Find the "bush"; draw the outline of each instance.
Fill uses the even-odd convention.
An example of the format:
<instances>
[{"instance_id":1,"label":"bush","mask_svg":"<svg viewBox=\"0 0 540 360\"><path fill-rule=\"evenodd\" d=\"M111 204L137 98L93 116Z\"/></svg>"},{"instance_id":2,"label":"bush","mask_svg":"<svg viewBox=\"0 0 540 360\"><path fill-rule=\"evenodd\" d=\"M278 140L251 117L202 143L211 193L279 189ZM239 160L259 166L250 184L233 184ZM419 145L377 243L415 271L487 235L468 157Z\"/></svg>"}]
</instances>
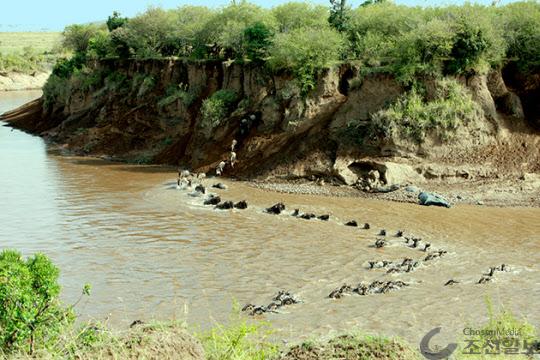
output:
<instances>
[{"instance_id":1,"label":"bush","mask_svg":"<svg viewBox=\"0 0 540 360\"><path fill-rule=\"evenodd\" d=\"M339 57L340 52L343 46L343 40L341 36L338 32L328 27L316 30L307 28L298 29L287 33L283 33L276 35L274 42L270 49L270 66L275 70L292 70L300 84L302 93L305 95L315 87L316 76L324 69L334 64Z\"/></svg>"},{"instance_id":2,"label":"bush","mask_svg":"<svg viewBox=\"0 0 540 360\"><path fill-rule=\"evenodd\" d=\"M225 7L218 13L207 23L205 31L207 44L216 44L220 50L220 56L227 58L243 58L246 53L245 30L257 24L262 25L270 31L274 31L276 27L276 22L270 11L245 1L242 1Z\"/></svg>"},{"instance_id":3,"label":"bush","mask_svg":"<svg viewBox=\"0 0 540 360\"><path fill-rule=\"evenodd\" d=\"M71 86L69 79L52 74L47 80L44 85L43 90L44 108L49 109L55 104L66 104L69 96Z\"/></svg>"},{"instance_id":4,"label":"bush","mask_svg":"<svg viewBox=\"0 0 540 360\"><path fill-rule=\"evenodd\" d=\"M64 328L71 325L75 319L71 308L64 308L59 301L60 286L58 284L59 271L46 256L39 254L24 260L19 252L9 250L5 250L0 253L0 301L1 305L0 312L0 347L3 352L23 351L32 353L37 347L44 347L51 346Z\"/></svg>"},{"instance_id":5,"label":"bush","mask_svg":"<svg viewBox=\"0 0 540 360\"><path fill-rule=\"evenodd\" d=\"M263 322L249 323L238 315L233 315L230 320L227 326L218 324L211 330L198 336L204 348L207 360L221 360L225 359L248 360L257 360L274 359L278 352L278 346L267 341L267 338L271 333L269 324Z\"/></svg>"},{"instance_id":6,"label":"bush","mask_svg":"<svg viewBox=\"0 0 540 360\"><path fill-rule=\"evenodd\" d=\"M68 49L76 53L86 53L87 50L90 43L90 39L103 29L99 26L94 24L85 24L87 25L74 24L66 27L62 34L63 36L63 46Z\"/></svg>"},{"instance_id":7,"label":"bush","mask_svg":"<svg viewBox=\"0 0 540 360\"><path fill-rule=\"evenodd\" d=\"M419 90L414 88L391 105L387 109L381 110L372 115L371 127L367 133L371 136L381 136L387 138L394 136L399 136L413 140L421 144L429 132L433 132L443 141L449 139L458 127L476 119L482 115L479 105L473 101L467 90L454 80L446 79L437 82L434 99L426 100Z\"/></svg>"},{"instance_id":8,"label":"bush","mask_svg":"<svg viewBox=\"0 0 540 360\"><path fill-rule=\"evenodd\" d=\"M172 13L156 7L151 7L144 13L130 20L123 28L114 30L117 32L125 28L126 32L119 32L124 35L124 40L132 51L136 58L151 58L160 57L163 55L170 55L170 50L167 51L168 40L175 30L174 17Z\"/></svg>"},{"instance_id":9,"label":"bush","mask_svg":"<svg viewBox=\"0 0 540 360\"><path fill-rule=\"evenodd\" d=\"M331 5L330 14L328 21L332 27L338 31L342 32L348 30L350 26L351 9L350 6L346 5L346 0L330 0Z\"/></svg>"},{"instance_id":10,"label":"bush","mask_svg":"<svg viewBox=\"0 0 540 360\"><path fill-rule=\"evenodd\" d=\"M390 54L394 60L391 68L398 80L405 84L411 84L415 82L418 77L436 77L443 73L445 62L450 56L453 46L453 38L449 23L438 19L433 19L404 35L392 48Z\"/></svg>"},{"instance_id":11,"label":"bush","mask_svg":"<svg viewBox=\"0 0 540 360\"><path fill-rule=\"evenodd\" d=\"M252 60L262 60L267 56L268 48L271 42L272 31L268 27L262 23L257 22L251 26L247 27L244 31L244 35L245 47L246 55Z\"/></svg>"},{"instance_id":12,"label":"bush","mask_svg":"<svg viewBox=\"0 0 540 360\"><path fill-rule=\"evenodd\" d=\"M194 101L198 98L199 94L198 89L189 88L187 84L179 84L177 85L172 85L167 88L165 95L162 99L158 101L158 107L162 108L180 99L184 105L184 106L188 107L192 105Z\"/></svg>"},{"instance_id":13,"label":"bush","mask_svg":"<svg viewBox=\"0 0 540 360\"><path fill-rule=\"evenodd\" d=\"M77 53L69 59L59 59L53 68L52 75L62 78L69 78L76 70L80 70L86 62L86 55L81 53Z\"/></svg>"},{"instance_id":14,"label":"bush","mask_svg":"<svg viewBox=\"0 0 540 360\"><path fill-rule=\"evenodd\" d=\"M89 58L96 59L101 59L113 56L115 55L115 52L109 34L104 31L99 31L91 38L90 38L87 49L87 54Z\"/></svg>"},{"instance_id":15,"label":"bush","mask_svg":"<svg viewBox=\"0 0 540 360\"><path fill-rule=\"evenodd\" d=\"M212 129L219 125L224 118L228 115L237 99L237 93L231 90L218 90L210 97L204 100L202 104L201 111L203 122L203 127L210 129Z\"/></svg>"},{"instance_id":16,"label":"bush","mask_svg":"<svg viewBox=\"0 0 540 360\"><path fill-rule=\"evenodd\" d=\"M290 2L276 6L272 10L272 14L277 21L278 31L281 32L288 32L302 28L319 28L328 26L328 17L329 11L325 6L312 4L303 2Z\"/></svg>"},{"instance_id":17,"label":"bush","mask_svg":"<svg viewBox=\"0 0 540 360\"><path fill-rule=\"evenodd\" d=\"M174 10L175 20L175 29L168 40L169 45L171 49L175 48L176 55L183 56L192 56L193 53L200 54L204 54L206 50L206 46L209 35L208 33L209 29L208 24L215 14L213 10L203 6L192 6L186 5Z\"/></svg>"},{"instance_id":18,"label":"bush","mask_svg":"<svg viewBox=\"0 0 540 360\"><path fill-rule=\"evenodd\" d=\"M106 24L108 29L110 33L111 32L118 28L122 27L128 22L128 18L125 18L121 17L120 13L115 11L114 11L112 15L108 17Z\"/></svg>"},{"instance_id":19,"label":"bush","mask_svg":"<svg viewBox=\"0 0 540 360\"><path fill-rule=\"evenodd\" d=\"M499 15L502 19L504 29L503 34L506 43L508 47L507 53L507 57L513 59L522 71L532 71L540 67L540 4L537 2L529 1L509 4L502 8Z\"/></svg>"}]
</instances>

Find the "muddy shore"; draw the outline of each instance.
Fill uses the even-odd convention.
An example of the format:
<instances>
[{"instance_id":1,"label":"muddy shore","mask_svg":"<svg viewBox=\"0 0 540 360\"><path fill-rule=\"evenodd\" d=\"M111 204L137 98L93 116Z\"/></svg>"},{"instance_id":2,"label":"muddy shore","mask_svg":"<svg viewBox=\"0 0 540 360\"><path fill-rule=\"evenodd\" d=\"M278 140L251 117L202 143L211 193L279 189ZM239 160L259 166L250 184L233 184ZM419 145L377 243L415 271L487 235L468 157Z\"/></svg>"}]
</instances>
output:
<instances>
[{"instance_id":1,"label":"muddy shore","mask_svg":"<svg viewBox=\"0 0 540 360\"><path fill-rule=\"evenodd\" d=\"M282 180L248 181L249 185L261 189L283 193L330 196L337 197L351 197L368 198L407 203L417 203L419 191L434 192L446 198L452 205L463 204L486 206L511 207L540 207L540 176L536 174L524 174L515 178L481 180L454 184L441 182L419 185L401 186L398 190L386 193L366 192L352 187L339 184L326 183L322 185L317 182L304 179L296 180Z\"/></svg>"}]
</instances>

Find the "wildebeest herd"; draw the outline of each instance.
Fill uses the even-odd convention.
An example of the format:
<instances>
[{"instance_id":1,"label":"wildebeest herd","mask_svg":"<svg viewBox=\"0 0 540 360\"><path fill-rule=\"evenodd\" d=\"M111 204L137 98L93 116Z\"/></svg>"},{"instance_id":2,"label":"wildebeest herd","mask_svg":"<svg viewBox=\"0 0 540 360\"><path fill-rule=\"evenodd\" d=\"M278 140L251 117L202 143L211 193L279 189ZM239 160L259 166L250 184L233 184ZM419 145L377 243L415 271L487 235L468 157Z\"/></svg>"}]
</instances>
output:
<instances>
[{"instance_id":1,"label":"wildebeest herd","mask_svg":"<svg viewBox=\"0 0 540 360\"><path fill-rule=\"evenodd\" d=\"M421 266L427 266L433 261L447 255L448 251L440 249L434 251L432 244L419 237L408 235L402 230L397 230L394 235L388 235L387 229L380 229L376 236L375 242L370 247L380 249L392 245L398 245L417 250L423 254L415 260L409 256L401 260L378 260L368 261L364 270L384 270L386 274L392 274L409 273L417 269ZM194 174L184 171L179 173L177 184L177 189L186 190L194 190L188 195L203 198L203 205L212 206L218 210L225 210L234 209L243 210L249 208L246 200L235 202L228 200L223 201L220 195L209 193L203 183L206 175ZM380 279L369 282L360 282L355 286L343 284L329 293L328 298L339 299L348 295L358 295L365 296L375 294L383 294L410 286L412 284L399 280ZM268 305L260 305L248 304L244 306L242 310L250 315L261 315L268 312L279 312L280 308L302 302L297 296L288 291L280 290ZM279 202L264 209L264 213L274 215L284 215L305 220L330 221L330 214L317 214L309 212L301 212L299 208L287 213L285 203ZM487 273L483 274L477 284L484 284L492 281L497 272L506 272L510 270L509 265L503 264L499 266L490 267ZM371 229L371 225L366 222L360 227L356 220L347 220L343 225L367 230ZM213 183L212 189L225 190L229 187L222 183ZM451 279L441 285L448 286L459 284L458 280Z\"/></svg>"}]
</instances>

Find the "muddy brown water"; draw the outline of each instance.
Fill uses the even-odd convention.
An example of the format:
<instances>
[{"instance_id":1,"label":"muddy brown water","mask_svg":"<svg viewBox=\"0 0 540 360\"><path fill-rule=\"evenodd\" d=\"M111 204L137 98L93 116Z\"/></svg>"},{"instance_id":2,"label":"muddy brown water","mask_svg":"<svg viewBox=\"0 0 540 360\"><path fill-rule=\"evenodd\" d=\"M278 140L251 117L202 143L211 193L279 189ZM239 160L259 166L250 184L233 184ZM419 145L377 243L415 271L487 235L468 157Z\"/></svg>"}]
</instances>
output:
<instances>
[{"instance_id":1,"label":"muddy brown water","mask_svg":"<svg viewBox=\"0 0 540 360\"><path fill-rule=\"evenodd\" d=\"M89 158L62 156L49 152L42 139L2 126L0 130L0 248L19 248L26 256L39 251L48 254L60 268L64 301L76 302L84 282L93 285L92 296L78 305L78 312L85 318L106 320L114 327L123 328L135 319L183 319L206 328L229 318L233 302L267 304L278 290L285 289L296 293L305 303L284 307L282 313L265 315L282 340L297 340L351 329L403 337L416 345L426 331L442 326L441 343L455 339L467 324L482 322L486 319L485 297L491 298L495 306L503 305L538 326L540 321L540 208L497 208L474 206L458 206L448 209L363 199L281 194L255 189L242 182L226 181L229 190L216 190L224 199L247 200L250 206L247 210L217 211L203 206L200 200L175 189L175 170L168 168L111 163ZM429 241L434 249L446 249L450 254L410 273L387 275L384 270L367 270L367 261L374 260L422 259L426 253L405 246L403 240L391 236L399 229ZM377 280L400 280L410 283L409 287L383 295L350 296L337 300L328 299L327 294L342 284ZM0 93L0 113L40 95L36 92ZM488 267L507 263L512 271L496 274L494 282L483 285L475 284ZM287 215L295 208L318 214L330 213L330 222L301 220ZM282 200L287 206L286 215L274 216L263 213L263 208ZM389 246L381 249L370 247L383 227L388 231ZM372 224L370 230L342 226L343 222L351 219ZM442 286L450 279L462 281L456 286ZM212 184L214 179L205 179L206 184Z\"/></svg>"}]
</instances>

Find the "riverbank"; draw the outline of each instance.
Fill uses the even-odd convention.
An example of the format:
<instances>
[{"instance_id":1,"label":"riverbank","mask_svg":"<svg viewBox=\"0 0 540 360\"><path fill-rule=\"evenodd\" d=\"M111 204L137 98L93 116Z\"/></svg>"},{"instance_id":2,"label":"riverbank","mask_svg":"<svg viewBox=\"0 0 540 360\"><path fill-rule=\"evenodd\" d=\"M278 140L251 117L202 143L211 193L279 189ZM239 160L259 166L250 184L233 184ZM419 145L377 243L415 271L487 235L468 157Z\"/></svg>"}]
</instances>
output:
<instances>
[{"instance_id":1,"label":"riverbank","mask_svg":"<svg viewBox=\"0 0 540 360\"><path fill-rule=\"evenodd\" d=\"M281 193L312 195L320 195L334 197L356 197L406 203L418 203L418 195L420 191L434 192L445 198L453 205L461 204L485 206L510 207L540 207L540 175L536 174L525 173L514 178L500 179L489 179L466 182L452 183L438 182L434 183L414 185L404 185L391 192L367 192L353 187L335 183L334 184L317 180L311 181L307 179L289 180L272 180L247 182L250 186L261 189Z\"/></svg>"},{"instance_id":2,"label":"riverbank","mask_svg":"<svg viewBox=\"0 0 540 360\"><path fill-rule=\"evenodd\" d=\"M37 71L30 74L28 74L17 72L0 72L0 92L5 91L39 90L41 90L45 84L47 80L50 75L50 72L41 71Z\"/></svg>"}]
</instances>

